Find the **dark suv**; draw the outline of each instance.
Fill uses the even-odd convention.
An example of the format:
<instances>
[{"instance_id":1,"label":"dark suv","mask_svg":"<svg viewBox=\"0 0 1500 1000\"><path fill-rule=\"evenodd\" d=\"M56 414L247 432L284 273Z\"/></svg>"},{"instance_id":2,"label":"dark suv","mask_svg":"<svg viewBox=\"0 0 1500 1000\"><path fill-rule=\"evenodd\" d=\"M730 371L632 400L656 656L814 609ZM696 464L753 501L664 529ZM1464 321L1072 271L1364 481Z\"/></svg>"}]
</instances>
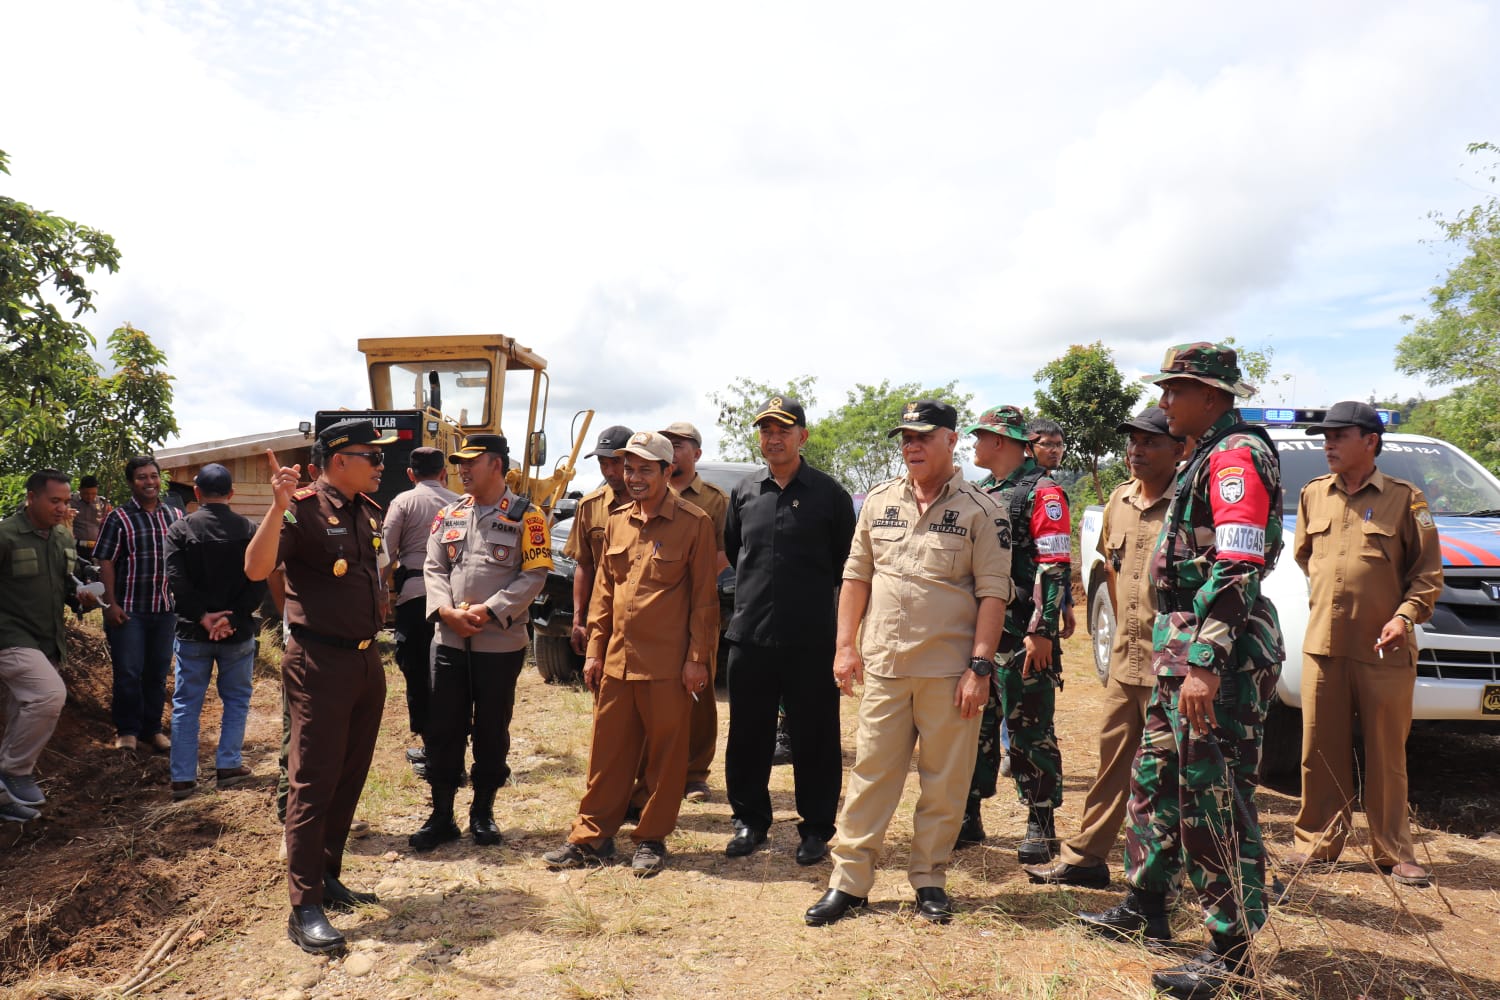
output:
<instances>
[{"instance_id":1,"label":"dark suv","mask_svg":"<svg viewBox=\"0 0 1500 1000\"><path fill-rule=\"evenodd\" d=\"M552 554L554 565L541 592L531 606L534 659L541 674L550 683L573 683L581 674L583 658L572 651L570 635L574 617L573 598L573 581L576 564L562 553L574 523L571 517L556 522L551 531ZM704 480L728 492L748 474L759 470L762 466L746 463L700 462L696 470ZM721 630L729 621L733 611L735 584L734 569L726 568L718 578ZM727 651L726 643L720 642L717 681L722 684L725 676L723 666Z\"/></svg>"}]
</instances>

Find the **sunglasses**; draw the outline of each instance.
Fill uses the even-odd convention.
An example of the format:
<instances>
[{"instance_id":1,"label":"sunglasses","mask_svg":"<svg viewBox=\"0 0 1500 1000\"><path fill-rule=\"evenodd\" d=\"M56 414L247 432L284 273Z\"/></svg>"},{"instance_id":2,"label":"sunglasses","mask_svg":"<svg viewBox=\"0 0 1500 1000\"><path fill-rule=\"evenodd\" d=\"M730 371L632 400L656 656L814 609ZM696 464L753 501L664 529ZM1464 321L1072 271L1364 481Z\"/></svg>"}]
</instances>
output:
<instances>
[{"instance_id":1,"label":"sunglasses","mask_svg":"<svg viewBox=\"0 0 1500 1000\"><path fill-rule=\"evenodd\" d=\"M360 457L369 461L372 466L381 467L384 463L384 456L382 452L378 451L342 451L337 454L348 456Z\"/></svg>"}]
</instances>

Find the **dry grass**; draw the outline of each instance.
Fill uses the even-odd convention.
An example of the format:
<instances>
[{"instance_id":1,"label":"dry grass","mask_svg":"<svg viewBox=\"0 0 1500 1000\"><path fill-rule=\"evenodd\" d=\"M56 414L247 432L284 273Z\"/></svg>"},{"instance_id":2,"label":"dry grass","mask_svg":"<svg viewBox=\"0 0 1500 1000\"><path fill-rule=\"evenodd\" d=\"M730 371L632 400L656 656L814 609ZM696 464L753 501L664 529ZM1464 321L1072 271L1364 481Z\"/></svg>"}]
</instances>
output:
<instances>
[{"instance_id":1,"label":"dry grass","mask_svg":"<svg viewBox=\"0 0 1500 1000\"><path fill-rule=\"evenodd\" d=\"M775 768L772 788L778 819L767 850L733 861L721 853L732 831L718 763L711 779L716 802L684 805L664 874L641 881L620 866L565 874L547 871L538 855L561 842L575 814L587 760L592 700L584 691L547 686L528 669L518 691L511 756L514 779L496 801L505 844L481 849L467 840L418 856L405 843L428 810L426 790L402 759L407 740L401 676L394 669L376 763L359 812L375 829L351 845L343 876L353 885L380 891L384 905L334 919L376 969L358 980L345 972L347 960L321 965L284 940L285 900L274 822L257 814L230 847L213 840L197 853L236 851L214 868L235 875L222 926L154 996L273 997L313 970L319 975L309 995L386 998L504 996L545 998L807 996L902 1000L996 996L1080 1000L1148 997L1150 970L1180 960L1101 940L1071 921L1073 910L1109 906L1120 892L1070 891L1029 885L1012 849L1025 823L1022 810L1006 792L985 806L990 843L958 853L948 883L961 912L947 928L916 920L904 874L915 784L913 775L888 837L869 912L824 929L804 927L800 913L824 890L829 868L796 866L790 768ZM1255 946L1260 979L1250 996L1281 999L1500 997L1493 953L1500 931L1500 842L1428 831L1419 839L1440 879L1440 891L1403 890L1354 863L1336 874L1299 877ZM1067 779L1060 829L1072 831L1094 765L1099 687L1077 667L1058 703ZM89 850L125 853L213 803L201 795L175 809L154 807ZM1296 800L1264 790L1258 798L1272 848L1286 845ZM89 996L78 980L44 979L39 957L37 975L20 983L18 996ZM1176 914L1173 928L1190 949L1203 941L1202 931L1189 902ZM272 685L258 684L255 710L264 724L280 716L279 697ZM844 703L845 747L852 749L853 702ZM1070 664L1083 664L1087 646L1069 642ZM215 896L211 878L193 905L206 906ZM36 901L36 925L44 924L51 901Z\"/></svg>"}]
</instances>

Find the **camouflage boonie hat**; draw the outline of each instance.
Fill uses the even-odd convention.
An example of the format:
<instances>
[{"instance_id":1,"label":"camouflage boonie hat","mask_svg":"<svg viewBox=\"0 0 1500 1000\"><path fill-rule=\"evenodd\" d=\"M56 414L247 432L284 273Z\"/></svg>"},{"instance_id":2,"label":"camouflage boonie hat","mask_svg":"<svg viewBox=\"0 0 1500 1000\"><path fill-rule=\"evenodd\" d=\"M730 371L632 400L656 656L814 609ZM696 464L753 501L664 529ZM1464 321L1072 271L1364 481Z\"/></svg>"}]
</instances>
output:
<instances>
[{"instance_id":1,"label":"camouflage boonie hat","mask_svg":"<svg viewBox=\"0 0 1500 1000\"><path fill-rule=\"evenodd\" d=\"M1026 444L1030 441L1027 419L1019 408L1007 405L993 407L985 411L976 422L964 428L963 434L973 434L980 431L986 431L1013 438Z\"/></svg>"},{"instance_id":2,"label":"camouflage boonie hat","mask_svg":"<svg viewBox=\"0 0 1500 1000\"><path fill-rule=\"evenodd\" d=\"M1224 390L1238 397L1247 398L1255 394L1255 387L1245 382L1237 362L1237 352L1230 347L1204 342L1197 342L1173 346L1167 351L1159 374L1142 376L1142 381L1157 384L1176 378L1190 378Z\"/></svg>"}]
</instances>

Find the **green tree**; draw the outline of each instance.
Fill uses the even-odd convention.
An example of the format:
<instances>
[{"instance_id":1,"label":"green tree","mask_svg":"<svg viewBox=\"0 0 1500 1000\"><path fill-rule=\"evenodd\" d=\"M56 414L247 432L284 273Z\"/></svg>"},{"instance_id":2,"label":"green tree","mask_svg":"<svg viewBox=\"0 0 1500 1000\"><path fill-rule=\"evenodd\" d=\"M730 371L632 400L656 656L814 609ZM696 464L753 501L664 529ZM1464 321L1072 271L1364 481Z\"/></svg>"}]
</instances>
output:
<instances>
[{"instance_id":1,"label":"green tree","mask_svg":"<svg viewBox=\"0 0 1500 1000\"><path fill-rule=\"evenodd\" d=\"M812 464L833 476L853 493L864 493L878 483L901 474L903 467L899 446L888 435L889 430L899 424L906 402L917 399L937 399L950 403L959 411L959 427L970 421L971 394L958 393L955 382L928 388L916 383L893 385L886 379L877 386L859 384L847 392L845 403L826 417L812 424L804 454ZM957 461L962 461L962 447Z\"/></svg>"},{"instance_id":2,"label":"green tree","mask_svg":"<svg viewBox=\"0 0 1500 1000\"><path fill-rule=\"evenodd\" d=\"M1402 318L1414 325L1397 346L1395 364L1402 373L1424 376L1430 384L1457 386L1449 395L1430 403L1434 411L1432 432L1464 448L1493 471L1500 472L1500 334L1500 195L1492 195L1450 219L1434 213L1443 241L1460 249L1462 257L1450 268L1443 282L1429 290L1429 314L1420 318L1409 315ZM1495 157L1500 147L1487 141L1468 145L1469 155ZM1493 191L1499 159L1481 172Z\"/></svg>"},{"instance_id":3,"label":"green tree","mask_svg":"<svg viewBox=\"0 0 1500 1000\"><path fill-rule=\"evenodd\" d=\"M719 459L725 461L760 462L761 458L756 432L753 425L754 417L769 398L779 395L791 396L802 403L805 409L812 409L816 404L815 394L816 376L805 375L792 378L784 389L743 377L737 378L723 390L708 393L708 399L720 410L716 423L720 428Z\"/></svg>"},{"instance_id":4,"label":"green tree","mask_svg":"<svg viewBox=\"0 0 1500 1000\"><path fill-rule=\"evenodd\" d=\"M1101 460L1122 450L1122 436L1115 431L1119 424L1130 417L1142 390L1139 385L1128 383L1114 362L1112 353L1098 341L1088 346L1072 345L1062 357L1045 365L1034 374L1034 381L1045 386L1034 393L1039 415L1054 420L1063 428L1068 447L1066 464L1090 473L1096 498L1093 502L1102 503L1106 497L1099 473Z\"/></svg>"},{"instance_id":5,"label":"green tree","mask_svg":"<svg viewBox=\"0 0 1500 1000\"><path fill-rule=\"evenodd\" d=\"M90 353L97 343L79 318L95 310L94 295L83 277L97 271L116 272L120 255L110 235L0 195L0 476L21 477L48 465L71 473L94 472L111 495L123 496L123 459L161 442L178 429L171 412L171 378L163 369L166 358L145 333L126 323L107 338L112 372L106 373ZM7 155L0 150L0 172L9 174Z\"/></svg>"}]
</instances>

